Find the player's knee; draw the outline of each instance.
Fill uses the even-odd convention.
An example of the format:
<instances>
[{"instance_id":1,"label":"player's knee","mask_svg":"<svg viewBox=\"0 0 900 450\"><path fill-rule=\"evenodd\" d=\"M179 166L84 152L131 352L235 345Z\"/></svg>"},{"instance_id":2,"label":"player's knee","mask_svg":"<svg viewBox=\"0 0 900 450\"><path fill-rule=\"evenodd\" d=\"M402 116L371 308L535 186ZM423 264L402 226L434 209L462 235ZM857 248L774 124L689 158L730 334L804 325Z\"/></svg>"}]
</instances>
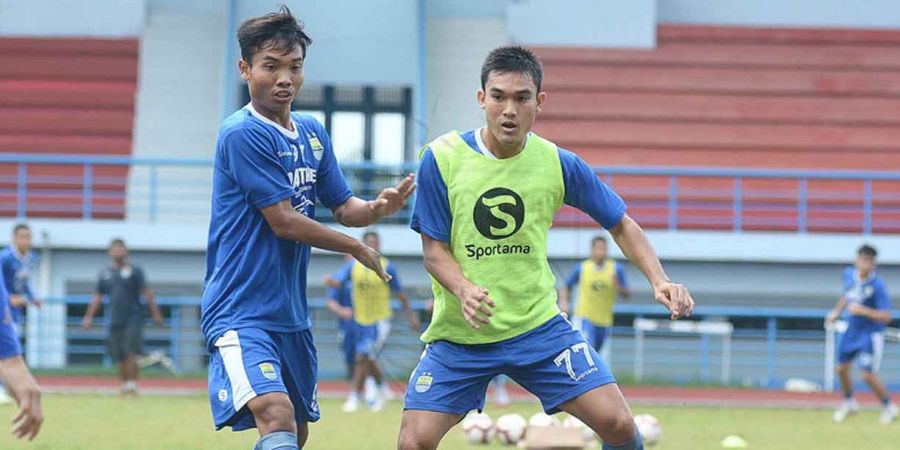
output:
<instances>
[{"instance_id":1,"label":"player's knee","mask_svg":"<svg viewBox=\"0 0 900 450\"><path fill-rule=\"evenodd\" d=\"M845 374L849 373L850 369L850 365L848 364L839 364L836 369L839 374Z\"/></svg>"},{"instance_id":2,"label":"player's knee","mask_svg":"<svg viewBox=\"0 0 900 450\"><path fill-rule=\"evenodd\" d=\"M615 443L626 442L634 438L636 431L633 416L626 410L607 417L603 422L601 430L595 430L605 442Z\"/></svg>"},{"instance_id":3,"label":"player's knee","mask_svg":"<svg viewBox=\"0 0 900 450\"><path fill-rule=\"evenodd\" d=\"M261 430L275 430L288 431L293 433L297 433L297 428L294 416L294 408L290 401L285 394L279 395L266 395L258 397L251 402L250 408L253 413L257 426Z\"/></svg>"},{"instance_id":4,"label":"player's knee","mask_svg":"<svg viewBox=\"0 0 900 450\"><path fill-rule=\"evenodd\" d=\"M871 382L877 380L877 377L873 371L869 370L862 370L861 375L862 379L867 382Z\"/></svg>"},{"instance_id":5,"label":"player's knee","mask_svg":"<svg viewBox=\"0 0 900 450\"><path fill-rule=\"evenodd\" d=\"M437 442L433 442L426 434L418 431L413 427L402 424L398 440L398 450L431 450L437 448Z\"/></svg>"}]
</instances>

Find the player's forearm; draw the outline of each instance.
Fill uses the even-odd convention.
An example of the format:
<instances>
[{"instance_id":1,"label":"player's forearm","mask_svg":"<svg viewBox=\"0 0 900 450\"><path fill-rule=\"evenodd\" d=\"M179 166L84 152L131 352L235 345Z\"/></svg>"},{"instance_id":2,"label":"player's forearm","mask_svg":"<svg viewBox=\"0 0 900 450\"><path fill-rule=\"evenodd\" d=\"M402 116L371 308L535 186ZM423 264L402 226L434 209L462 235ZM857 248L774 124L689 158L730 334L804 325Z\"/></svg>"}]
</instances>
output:
<instances>
[{"instance_id":1,"label":"player's forearm","mask_svg":"<svg viewBox=\"0 0 900 450\"><path fill-rule=\"evenodd\" d=\"M615 241L629 261L641 271L651 284L655 288L664 283L670 281L644 232L638 224L626 214L619 225L609 230Z\"/></svg>"},{"instance_id":2,"label":"player's forearm","mask_svg":"<svg viewBox=\"0 0 900 450\"><path fill-rule=\"evenodd\" d=\"M0 378L14 395L18 399L35 391L39 391L39 387L26 366L24 360L21 356L15 356L10 358L0 359Z\"/></svg>"},{"instance_id":3,"label":"player's forearm","mask_svg":"<svg viewBox=\"0 0 900 450\"><path fill-rule=\"evenodd\" d=\"M567 312L569 305L569 299L570 291L568 287L564 286L559 293L559 304L560 308L563 312Z\"/></svg>"},{"instance_id":4,"label":"player's forearm","mask_svg":"<svg viewBox=\"0 0 900 450\"><path fill-rule=\"evenodd\" d=\"M88 306L85 315L85 319L92 319L97 312L99 308L102 298L99 294L95 294Z\"/></svg>"},{"instance_id":5,"label":"player's forearm","mask_svg":"<svg viewBox=\"0 0 900 450\"><path fill-rule=\"evenodd\" d=\"M268 208L281 208L277 210L267 211L268 207L263 210L266 219L275 234L282 239L295 241L304 244L327 250L354 255L359 254L362 244L348 235L338 232L316 221L296 212L287 205L274 205Z\"/></svg>"},{"instance_id":6,"label":"player's forearm","mask_svg":"<svg viewBox=\"0 0 900 450\"><path fill-rule=\"evenodd\" d=\"M339 224L350 227L365 227L375 222L381 218L371 206L371 202L363 200L354 196L349 199L343 204L334 209L334 215Z\"/></svg>"},{"instance_id":7,"label":"player's forearm","mask_svg":"<svg viewBox=\"0 0 900 450\"><path fill-rule=\"evenodd\" d=\"M865 316L871 320L882 323L887 324L892 320L892 313L888 310L882 310L866 307L863 311Z\"/></svg>"},{"instance_id":8,"label":"player's forearm","mask_svg":"<svg viewBox=\"0 0 900 450\"><path fill-rule=\"evenodd\" d=\"M471 286L471 282L465 278L459 265L447 248L446 244L423 237L424 263L426 270L444 287L458 297L463 288Z\"/></svg>"},{"instance_id":9,"label":"player's forearm","mask_svg":"<svg viewBox=\"0 0 900 450\"><path fill-rule=\"evenodd\" d=\"M327 299L326 302L326 306L329 311L336 315L340 315L341 307L334 299Z\"/></svg>"}]
</instances>

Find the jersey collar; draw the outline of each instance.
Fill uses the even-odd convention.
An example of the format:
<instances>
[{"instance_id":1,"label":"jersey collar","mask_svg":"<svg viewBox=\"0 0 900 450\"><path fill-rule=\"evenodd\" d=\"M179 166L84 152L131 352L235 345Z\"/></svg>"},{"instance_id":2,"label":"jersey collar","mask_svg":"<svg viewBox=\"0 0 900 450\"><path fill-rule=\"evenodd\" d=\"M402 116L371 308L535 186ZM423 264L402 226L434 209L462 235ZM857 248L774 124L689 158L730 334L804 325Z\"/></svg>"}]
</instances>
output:
<instances>
[{"instance_id":1,"label":"jersey collar","mask_svg":"<svg viewBox=\"0 0 900 450\"><path fill-rule=\"evenodd\" d=\"M251 114L252 116L269 125L277 129L280 133L293 140L299 139L299 129L297 123L293 121L293 117L291 120L294 126L294 130L292 131L269 119L261 114L253 108L252 103L248 103L245 107Z\"/></svg>"}]
</instances>

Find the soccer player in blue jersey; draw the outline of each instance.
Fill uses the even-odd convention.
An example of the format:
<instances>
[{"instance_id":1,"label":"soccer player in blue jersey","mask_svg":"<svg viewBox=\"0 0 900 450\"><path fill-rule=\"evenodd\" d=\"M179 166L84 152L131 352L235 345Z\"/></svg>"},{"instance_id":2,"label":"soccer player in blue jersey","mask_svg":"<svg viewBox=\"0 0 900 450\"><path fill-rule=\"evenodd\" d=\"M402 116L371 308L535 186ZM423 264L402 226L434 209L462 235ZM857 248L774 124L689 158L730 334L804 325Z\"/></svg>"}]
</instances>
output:
<instances>
[{"instance_id":1,"label":"soccer player in blue jersey","mask_svg":"<svg viewBox=\"0 0 900 450\"><path fill-rule=\"evenodd\" d=\"M10 391L18 405L19 409L13 420L13 434L18 438L27 438L32 441L40 430L43 420L40 389L25 364L22 353L9 302L9 295L4 282L0 278L0 379Z\"/></svg>"},{"instance_id":2,"label":"soccer player in blue jersey","mask_svg":"<svg viewBox=\"0 0 900 450\"><path fill-rule=\"evenodd\" d=\"M30 227L25 224L18 224L13 227L11 245L0 252L0 274L9 292L9 302L15 328L17 333L21 333L24 322L24 315L29 303L41 308L42 302L33 295L31 287L31 275L37 265L37 255L32 249L32 235ZM0 383L0 404L7 404L13 402Z\"/></svg>"},{"instance_id":3,"label":"soccer player in blue jersey","mask_svg":"<svg viewBox=\"0 0 900 450\"><path fill-rule=\"evenodd\" d=\"M38 260L37 254L33 250L31 227L25 224L19 224L14 227L11 245L0 253L0 268L2 268L2 275L10 294L10 304L14 320L17 325L22 325L26 308L29 303L39 307L43 304L34 296L31 286L31 275L37 266Z\"/></svg>"},{"instance_id":4,"label":"soccer player in blue jersey","mask_svg":"<svg viewBox=\"0 0 900 450\"><path fill-rule=\"evenodd\" d=\"M303 64L311 40L287 7L277 12L243 21L237 33L241 50L240 73L249 86L250 103L223 121L217 140L205 286L201 309L201 325L210 353L208 388L216 428L230 427L235 431L256 427L260 435L256 450L302 448L308 436L308 423L320 419L316 397L317 363L305 290L311 246L349 254L388 281L378 252L313 220L316 200L333 211L338 222L346 226L364 227L401 209L414 190L413 174L406 177L395 187L383 190L373 202L354 197L338 166L329 136L323 126L310 116L291 113L290 106L303 84Z\"/></svg>"},{"instance_id":5,"label":"soccer player in blue jersey","mask_svg":"<svg viewBox=\"0 0 900 450\"><path fill-rule=\"evenodd\" d=\"M625 255L648 278L656 299L670 311L673 319L690 315L695 305L685 286L670 281L640 226L626 214L624 202L577 156L530 131L537 114L548 95L541 90L542 67L531 51L521 47L501 47L490 51L482 67L478 102L485 112L485 127L467 132L450 132L431 142L421 153L418 178L420 186L410 227L421 234L425 266L432 277L435 300L433 319L421 339L428 344L408 386L398 445L401 450L435 449L446 432L473 409L483 409L486 386L495 375L505 374L539 397L547 413L566 411L584 422L602 438L606 450L632 450L644 448L629 409L608 367L558 310L554 277L547 261L547 237L555 214L564 203L583 210L609 231Z\"/></svg>"},{"instance_id":6,"label":"soccer player in blue jersey","mask_svg":"<svg viewBox=\"0 0 900 450\"><path fill-rule=\"evenodd\" d=\"M879 420L886 425L898 417L898 408L892 401L887 389L877 375L883 354L885 327L891 320L890 300L884 284L876 272L876 249L868 245L862 245L858 250L854 265L845 269L843 276L843 295L827 317L827 321L832 323L844 314L847 320L847 328L841 339L839 347L839 364L837 368L844 400L833 416L834 422L842 422L849 416L856 413L859 407L854 398L851 365L855 359L863 374L863 378L884 406Z\"/></svg>"}]
</instances>

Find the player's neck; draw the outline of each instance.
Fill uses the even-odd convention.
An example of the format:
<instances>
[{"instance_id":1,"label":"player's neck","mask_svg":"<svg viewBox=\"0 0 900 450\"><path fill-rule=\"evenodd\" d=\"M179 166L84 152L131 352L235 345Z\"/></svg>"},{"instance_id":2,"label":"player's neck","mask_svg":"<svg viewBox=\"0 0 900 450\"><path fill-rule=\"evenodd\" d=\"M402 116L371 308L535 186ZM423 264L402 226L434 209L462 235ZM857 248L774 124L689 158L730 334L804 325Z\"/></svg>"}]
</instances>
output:
<instances>
[{"instance_id":1,"label":"player's neck","mask_svg":"<svg viewBox=\"0 0 900 450\"><path fill-rule=\"evenodd\" d=\"M491 152L497 159L505 159L513 157L519 154L524 148L526 141L526 139L519 143L509 145L505 145L499 142L487 129L487 127L483 127L480 131L481 139L485 146L487 151Z\"/></svg>"},{"instance_id":2,"label":"player's neck","mask_svg":"<svg viewBox=\"0 0 900 450\"><path fill-rule=\"evenodd\" d=\"M25 257L28 255L28 251L19 247L12 245L12 248L15 254L20 257L20 259Z\"/></svg>"},{"instance_id":3,"label":"player's neck","mask_svg":"<svg viewBox=\"0 0 900 450\"><path fill-rule=\"evenodd\" d=\"M860 280L865 280L869 278L872 272L873 271L867 271L857 270L857 275Z\"/></svg>"},{"instance_id":4,"label":"player's neck","mask_svg":"<svg viewBox=\"0 0 900 450\"><path fill-rule=\"evenodd\" d=\"M290 114L290 107L289 105L282 110L272 110L268 109L251 99L251 106L258 114L274 122L284 128L292 132L294 131L294 126Z\"/></svg>"}]
</instances>

